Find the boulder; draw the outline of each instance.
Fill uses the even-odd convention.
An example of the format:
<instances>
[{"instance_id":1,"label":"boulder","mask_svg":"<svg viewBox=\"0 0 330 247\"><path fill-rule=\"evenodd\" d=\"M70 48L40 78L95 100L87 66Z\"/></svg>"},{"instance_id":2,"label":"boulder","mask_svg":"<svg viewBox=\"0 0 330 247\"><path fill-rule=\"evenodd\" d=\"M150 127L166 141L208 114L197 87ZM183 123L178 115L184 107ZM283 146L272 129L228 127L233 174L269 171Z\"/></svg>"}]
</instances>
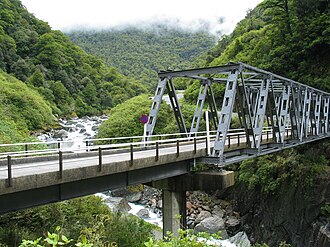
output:
<instances>
[{"instance_id":1,"label":"boulder","mask_svg":"<svg viewBox=\"0 0 330 247\"><path fill-rule=\"evenodd\" d=\"M116 212L127 212L131 210L131 208L129 204L128 205L128 200L126 198L116 197L109 197L107 201L109 205L115 213Z\"/></svg>"},{"instance_id":2,"label":"boulder","mask_svg":"<svg viewBox=\"0 0 330 247\"><path fill-rule=\"evenodd\" d=\"M187 201L186 204L186 209L189 211L187 212L192 212L195 207L190 201Z\"/></svg>"},{"instance_id":3,"label":"boulder","mask_svg":"<svg viewBox=\"0 0 330 247\"><path fill-rule=\"evenodd\" d=\"M83 128L81 129L80 129L79 133L82 134L80 133L85 133L87 131L85 130L87 129Z\"/></svg>"},{"instance_id":4,"label":"boulder","mask_svg":"<svg viewBox=\"0 0 330 247\"><path fill-rule=\"evenodd\" d=\"M195 222L197 224L204 220L205 219L211 217L211 213L207 211L201 211L197 216Z\"/></svg>"},{"instance_id":5,"label":"boulder","mask_svg":"<svg viewBox=\"0 0 330 247\"><path fill-rule=\"evenodd\" d=\"M62 130L55 131L53 135L54 140L55 139L59 139L63 140L64 138L68 138L68 132L63 129L60 129Z\"/></svg>"},{"instance_id":6,"label":"boulder","mask_svg":"<svg viewBox=\"0 0 330 247\"><path fill-rule=\"evenodd\" d=\"M240 224L240 222L237 218L233 217L228 217L228 218L225 223L227 227L232 228L238 227Z\"/></svg>"},{"instance_id":7,"label":"boulder","mask_svg":"<svg viewBox=\"0 0 330 247\"><path fill-rule=\"evenodd\" d=\"M132 193L125 196L126 199L130 202L135 202L139 201L142 197L142 192L135 192L137 193Z\"/></svg>"},{"instance_id":8,"label":"boulder","mask_svg":"<svg viewBox=\"0 0 330 247\"><path fill-rule=\"evenodd\" d=\"M217 233L220 231L225 231L225 225L223 219L220 218L215 216L216 217L209 217L203 220L198 224L195 226L194 231L197 232L206 232L211 234L216 233Z\"/></svg>"},{"instance_id":9,"label":"boulder","mask_svg":"<svg viewBox=\"0 0 330 247\"><path fill-rule=\"evenodd\" d=\"M245 232L240 232L238 233L232 237L229 238L229 241L234 244L238 247L250 247L251 245L251 244Z\"/></svg>"},{"instance_id":10,"label":"boulder","mask_svg":"<svg viewBox=\"0 0 330 247\"><path fill-rule=\"evenodd\" d=\"M138 211L136 215L137 216L140 218L145 219L150 218L149 211L148 209L142 209Z\"/></svg>"},{"instance_id":11,"label":"boulder","mask_svg":"<svg viewBox=\"0 0 330 247\"><path fill-rule=\"evenodd\" d=\"M217 216L221 218L223 218L225 213L225 209L224 211L219 205L215 205L212 211L212 215Z\"/></svg>"}]
</instances>

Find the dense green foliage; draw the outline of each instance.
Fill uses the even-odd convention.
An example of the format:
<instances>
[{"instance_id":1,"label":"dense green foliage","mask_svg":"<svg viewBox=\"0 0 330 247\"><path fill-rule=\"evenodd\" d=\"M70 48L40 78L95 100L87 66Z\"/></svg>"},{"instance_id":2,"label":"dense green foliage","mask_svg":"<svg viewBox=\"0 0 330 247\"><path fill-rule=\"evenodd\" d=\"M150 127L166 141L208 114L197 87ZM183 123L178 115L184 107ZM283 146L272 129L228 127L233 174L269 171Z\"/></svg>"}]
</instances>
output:
<instances>
[{"instance_id":1,"label":"dense green foliage","mask_svg":"<svg viewBox=\"0 0 330 247\"><path fill-rule=\"evenodd\" d=\"M111 110L109 119L102 123L99 129L98 138L122 137L133 136L143 136L143 124L139 120L143 114L148 114L152 103L151 97L147 95L139 95L117 106ZM174 117L174 113L170 106L163 102L160 108L155 129L153 134L178 133L179 131ZM195 106L188 104L184 102L180 102L181 108L186 124L187 129L189 129L191 125L191 121L195 110ZM205 130L205 122L202 118L200 125L200 131Z\"/></svg>"},{"instance_id":2,"label":"dense green foliage","mask_svg":"<svg viewBox=\"0 0 330 247\"><path fill-rule=\"evenodd\" d=\"M143 124L139 120L143 114L145 114L149 112L151 106L152 100L149 99L148 95L140 95L128 100L122 104L118 105L111 110L109 119L102 123L99 129L98 136L100 138L120 137L135 136L143 136ZM170 107L164 103L163 103L160 111L159 118L157 121L157 127L155 131L159 134L166 132L167 127L169 123L175 121L174 116L170 111Z\"/></svg>"},{"instance_id":3,"label":"dense green foliage","mask_svg":"<svg viewBox=\"0 0 330 247\"><path fill-rule=\"evenodd\" d=\"M245 19L239 22L231 35L226 35L221 38L217 45L200 58L198 62L199 66L209 66L224 65L231 61L240 61L304 83L330 92L330 14L329 1L317 0L307 0L303 1L297 0L265 0L254 9L248 12Z\"/></svg>"},{"instance_id":4,"label":"dense green foliage","mask_svg":"<svg viewBox=\"0 0 330 247\"><path fill-rule=\"evenodd\" d=\"M30 136L30 130L40 129L48 125L49 126L54 120L50 106L34 89L27 86L27 85L13 77L5 73L0 71L0 116L1 114L0 123L0 143L5 144L32 141L34 140ZM0 148L1 152L8 151L14 151L12 147Z\"/></svg>"},{"instance_id":5,"label":"dense green foliage","mask_svg":"<svg viewBox=\"0 0 330 247\"><path fill-rule=\"evenodd\" d=\"M95 246L106 246L111 243L115 242L120 246L139 246L151 236L152 226L142 220L135 217L112 212L106 204L104 204L101 198L96 196L90 196L88 197L75 199L31 209L23 210L13 213L5 214L0 217L0 242L12 246L17 246L24 239L30 240L37 239L41 236L47 237L47 232L56 232L57 226L61 226L60 234L65 236L69 239L74 239L83 242L85 238L91 244Z\"/></svg>"},{"instance_id":6,"label":"dense green foliage","mask_svg":"<svg viewBox=\"0 0 330 247\"><path fill-rule=\"evenodd\" d=\"M156 72L162 70L184 68L191 67L191 63L201 54L210 48L215 44L215 37L208 33L200 31L195 32L154 24L148 28L142 29L134 27L129 27L121 29L113 29L98 31L76 31L68 33L68 35L74 43L78 45L89 53L102 58L109 66L113 66L119 69L123 74L131 76L139 80L143 83L155 85L158 79Z\"/></svg>"},{"instance_id":7,"label":"dense green foliage","mask_svg":"<svg viewBox=\"0 0 330 247\"><path fill-rule=\"evenodd\" d=\"M310 145L306 147L306 143L303 148L284 150L280 154L263 156L255 159L246 160L242 162L239 168L239 181L244 182L248 185L250 189L260 190L262 193L276 194L281 186L288 183L292 186L303 186L307 188L312 187L319 176L323 174L327 174L327 167L329 163L330 157L325 157L329 149L329 144L325 143L317 145Z\"/></svg>"},{"instance_id":8,"label":"dense green foliage","mask_svg":"<svg viewBox=\"0 0 330 247\"><path fill-rule=\"evenodd\" d=\"M207 247L216 246L215 243L216 241L221 239L221 232L218 234L199 233L195 234L192 230L183 230L179 229L178 231L178 235L177 237L170 233L163 239L161 240L155 240L151 238L150 237L149 241L144 244L147 247Z\"/></svg>"},{"instance_id":9,"label":"dense green foliage","mask_svg":"<svg viewBox=\"0 0 330 247\"><path fill-rule=\"evenodd\" d=\"M145 91L145 87L141 84L120 74L116 69L107 67L101 60L88 54L80 48L72 43L64 34L59 31L52 31L47 23L37 19L24 8L19 0L4 0L0 2L0 68L6 72L13 75L24 82L32 86L36 87L39 92L52 106L54 113L62 115L67 115L75 112L79 115L88 115L95 114L101 110L111 107Z\"/></svg>"}]
</instances>

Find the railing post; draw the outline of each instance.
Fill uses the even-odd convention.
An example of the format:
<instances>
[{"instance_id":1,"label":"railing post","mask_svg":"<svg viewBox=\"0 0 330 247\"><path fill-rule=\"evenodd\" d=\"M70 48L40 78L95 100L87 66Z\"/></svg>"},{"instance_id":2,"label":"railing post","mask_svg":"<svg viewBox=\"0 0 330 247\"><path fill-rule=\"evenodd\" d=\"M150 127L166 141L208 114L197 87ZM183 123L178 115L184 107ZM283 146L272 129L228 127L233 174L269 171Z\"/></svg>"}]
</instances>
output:
<instances>
[{"instance_id":1,"label":"railing post","mask_svg":"<svg viewBox=\"0 0 330 247\"><path fill-rule=\"evenodd\" d=\"M198 153L197 152L197 149L196 136L194 139L194 154Z\"/></svg>"},{"instance_id":2,"label":"railing post","mask_svg":"<svg viewBox=\"0 0 330 247\"><path fill-rule=\"evenodd\" d=\"M99 172L102 171L102 150L100 146L98 149L99 161L98 170Z\"/></svg>"},{"instance_id":3,"label":"railing post","mask_svg":"<svg viewBox=\"0 0 330 247\"><path fill-rule=\"evenodd\" d=\"M267 135L266 133L266 139L268 143L269 140L269 131L267 129L266 131Z\"/></svg>"},{"instance_id":4,"label":"railing post","mask_svg":"<svg viewBox=\"0 0 330 247\"><path fill-rule=\"evenodd\" d=\"M90 151L88 150L89 142L88 141L84 142L86 143L86 152Z\"/></svg>"},{"instance_id":5,"label":"railing post","mask_svg":"<svg viewBox=\"0 0 330 247\"><path fill-rule=\"evenodd\" d=\"M133 157L134 159L133 154L133 144L130 144L130 166L134 165L133 164Z\"/></svg>"},{"instance_id":6,"label":"railing post","mask_svg":"<svg viewBox=\"0 0 330 247\"><path fill-rule=\"evenodd\" d=\"M230 148L231 144L231 139L229 134L228 136L228 148Z\"/></svg>"},{"instance_id":7,"label":"railing post","mask_svg":"<svg viewBox=\"0 0 330 247\"><path fill-rule=\"evenodd\" d=\"M209 149L208 146L208 137L205 138L206 146L206 155L209 155L208 150Z\"/></svg>"},{"instance_id":8,"label":"railing post","mask_svg":"<svg viewBox=\"0 0 330 247\"><path fill-rule=\"evenodd\" d=\"M63 160L62 151L59 151L59 179L62 179L63 175Z\"/></svg>"},{"instance_id":9,"label":"railing post","mask_svg":"<svg viewBox=\"0 0 330 247\"><path fill-rule=\"evenodd\" d=\"M11 156L8 155L7 157L8 173L8 187L12 187L12 161Z\"/></svg>"},{"instance_id":10,"label":"railing post","mask_svg":"<svg viewBox=\"0 0 330 247\"><path fill-rule=\"evenodd\" d=\"M160 143L156 142L156 152L155 161L158 161L159 157L159 144Z\"/></svg>"},{"instance_id":11,"label":"railing post","mask_svg":"<svg viewBox=\"0 0 330 247\"><path fill-rule=\"evenodd\" d=\"M179 157L179 151L180 153L179 146L179 140L176 140L176 145L177 149L176 156Z\"/></svg>"},{"instance_id":12,"label":"railing post","mask_svg":"<svg viewBox=\"0 0 330 247\"><path fill-rule=\"evenodd\" d=\"M289 129L287 127L286 132L287 139L289 136Z\"/></svg>"},{"instance_id":13,"label":"railing post","mask_svg":"<svg viewBox=\"0 0 330 247\"><path fill-rule=\"evenodd\" d=\"M240 134L238 134L237 137L238 137L237 144L238 148L240 145Z\"/></svg>"},{"instance_id":14,"label":"railing post","mask_svg":"<svg viewBox=\"0 0 330 247\"><path fill-rule=\"evenodd\" d=\"M25 144L25 152L27 155L28 149L28 144ZM25 156L28 157L28 155Z\"/></svg>"}]
</instances>

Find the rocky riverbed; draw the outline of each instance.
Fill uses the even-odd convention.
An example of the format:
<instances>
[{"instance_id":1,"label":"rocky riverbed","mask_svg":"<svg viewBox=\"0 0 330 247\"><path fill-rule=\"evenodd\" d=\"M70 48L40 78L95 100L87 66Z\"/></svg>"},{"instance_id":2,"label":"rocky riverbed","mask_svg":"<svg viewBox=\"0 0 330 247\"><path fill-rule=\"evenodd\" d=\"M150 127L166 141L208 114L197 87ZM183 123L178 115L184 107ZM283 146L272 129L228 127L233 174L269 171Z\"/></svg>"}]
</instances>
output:
<instances>
[{"instance_id":1,"label":"rocky riverbed","mask_svg":"<svg viewBox=\"0 0 330 247\"><path fill-rule=\"evenodd\" d=\"M85 140L94 138L97 133L99 125L105 120L109 118L105 115L97 116L80 118L64 119L59 119L59 127L55 129L50 130L49 132L36 134L38 139L45 142L64 141L61 145L62 148L69 148L75 150L83 149L87 146Z\"/></svg>"},{"instance_id":2,"label":"rocky riverbed","mask_svg":"<svg viewBox=\"0 0 330 247\"><path fill-rule=\"evenodd\" d=\"M235 243L234 246L241 247L250 247L250 242L245 233L240 231L241 222L239 213L233 210L232 205L228 202L209 195L207 193L199 191L192 192L187 192L186 197L187 201L186 205L187 213L187 228L192 229L196 232L201 232L216 233L220 231L223 239L228 239L227 243ZM127 188L115 190L111 193L114 198L120 198L117 209L122 211L131 212L129 208L122 204L129 205L129 203L133 203L145 206L135 213L138 217L148 221L151 214L157 214L161 219L162 205L161 191L145 185L143 190L136 192L137 191L132 192L130 188Z\"/></svg>"}]
</instances>

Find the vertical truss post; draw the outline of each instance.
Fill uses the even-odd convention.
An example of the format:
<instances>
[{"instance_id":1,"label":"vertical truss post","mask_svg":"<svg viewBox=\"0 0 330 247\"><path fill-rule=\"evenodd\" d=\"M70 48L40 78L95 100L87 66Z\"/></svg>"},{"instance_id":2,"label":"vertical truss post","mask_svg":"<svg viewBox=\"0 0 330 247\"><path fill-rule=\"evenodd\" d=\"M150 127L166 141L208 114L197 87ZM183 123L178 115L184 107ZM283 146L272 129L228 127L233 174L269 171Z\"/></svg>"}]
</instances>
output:
<instances>
[{"instance_id":1,"label":"vertical truss post","mask_svg":"<svg viewBox=\"0 0 330 247\"><path fill-rule=\"evenodd\" d=\"M306 108L305 121L305 137L308 137L311 133L311 113L313 93L309 88L306 88L307 94Z\"/></svg>"},{"instance_id":2,"label":"vertical truss post","mask_svg":"<svg viewBox=\"0 0 330 247\"><path fill-rule=\"evenodd\" d=\"M244 81L244 78L242 73L240 73L240 84L238 87L238 94L236 95L236 99L238 103L238 107L237 108L240 121L240 122L243 126L245 130L246 136L246 140L249 147L251 147L251 137L252 139L254 147L255 145L255 139L252 120L251 106L250 95L247 91L251 91L247 87Z\"/></svg>"},{"instance_id":3,"label":"vertical truss post","mask_svg":"<svg viewBox=\"0 0 330 247\"><path fill-rule=\"evenodd\" d=\"M185 124L185 122L183 116L178 100L174 85L172 79L169 79L167 82L166 86L167 88L170 101L172 108L174 112L176 121L180 132L186 134L187 134L187 130Z\"/></svg>"},{"instance_id":4,"label":"vertical truss post","mask_svg":"<svg viewBox=\"0 0 330 247\"><path fill-rule=\"evenodd\" d=\"M323 106L324 122L324 133L327 133L329 130L329 112L330 102L330 98L328 97L323 97Z\"/></svg>"},{"instance_id":5,"label":"vertical truss post","mask_svg":"<svg viewBox=\"0 0 330 247\"><path fill-rule=\"evenodd\" d=\"M322 132L321 127L321 111L322 99L322 95L320 94L316 94L314 109L314 113L315 129L315 135L319 135Z\"/></svg>"},{"instance_id":6,"label":"vertical truss post","mask_svg":"<svg viewBox=\"0 0 330 247\"><path fill-rule=\"evenodd\" d=\"M195 110L191 125L191 127L189 135L190 136L194 135L198 130L200 122L202 116L202 112L207 94L208 88L210 85L210 81L208 80L204 81L202 81L201 84Z\"/></svg>"},{"instance_id":7,"label":"vertical truss post","mask_svg":"<svg viewBox=\"0 0 330 247\"><path fill-rule=\"evenodd\" d=\"M167 78L160 78L159 81L158 85L156 89L155 96L154 96L152 104L149 115L149 120L146 127L146 139L147 141L150 140L150 137L153 133L157 118L160 107L162 100L162 98L164 94L167 81Z\"/></svg>"},{"instance_id":8,"label":"vertical truss post","mask_svg":"<svg viewBox=\"0 0 330 247\"><path fill-rule=\"evenodd\" d=\"M287 118L289 113L288 108L289 110L289 104L290 90L291 88L287 85L285 85L282 92L282 100L280 105L279 106L279 126L280 140L284 145L285 129L287 122Z\"/></svg>"},{"instance_id":9,"label":"vertical truss post","mask_svg":"<svg viewBox=\"0 0 330 247\"><path fill-rule=\"evenodd\" d=\"M238 75L239 71L235 70L230 73L227 80L225 93L222 106L221 113L218 125L215 142L214 145L213 153L212 155L220 158L220 163L224 162L224 158L223 156L225 145L227 135L230 125L232 115L235 101L235 97L237 89L237 85Z\"/></svg>"},{"instance_id":10,"label":"vertical truss post","mask_svg":"<svg viewBox=\"0 0 330 247\"><path fill-rule=\"evenodd\" d=\"M291 91L292 91L290 99L290 115L291 127L291 131L292 139L300 139L300 131L299 133L300 127L300 116L299 118L300 110L299 111L300 104L299 100L300 88L298 87L294 87L294 86L291 82Z\"/></svg>"},{"instance_id":11,"label":"vertical truss post","mask_svg":"<svg viewBox=\"0 0 330 247\"><path fill-rule=\"evenodd\" d=\"M211 118L211 120L214 126L214 130L218 129L217 128L217 125L219 121L219 118L216 104L213 92L212 86L211 82L210 84L207 91L207 96L209 107Z\"/></svg>"},{"instance_id":12,"label":"vertical truss post","mask_svg":"<svg viewBox=\"0 0 330 247\"><path fill-rule=\"evenodd\" d=\"M272 79L270 78L265 78L262 82L259 91L259 96L257 100L257 105L255 117L254 122L254 131L256 140L256 144L255 148L256 148L260 149L261 139L262 137L262 133L264 122L266 110L268 98L268 93L270 84Z\"/></svg>"},{"instance_id":13,"label":"vertical truss post","mask_svg":"<svg viewBox=\"0 0 330 247\"><path fill-rule=\"evenodd\" d=\"M270 84L271 88L271 92L268 98L266 115L268 126L272 126L272 140L278 143L281 143L281 137L279 125L279 111L281 100L281 96L277 93L274 92L273 84L272 83Z\"/></svg>"},{"instance_id":14,"label":"vertical truss post","mask_svg":"<svg viewBox=\"0 0 330 247\"><path fill-rule=\"evenodd\" d=\"M307 87L304 87L304 92L303 90L304 95L304 99L303 100L300 114L301 118L300 137L300 141L303 141L303 137L307 137L308 135L309 124L310 106L311 96L309 91Z\"/></svg>"}]
</instances>

